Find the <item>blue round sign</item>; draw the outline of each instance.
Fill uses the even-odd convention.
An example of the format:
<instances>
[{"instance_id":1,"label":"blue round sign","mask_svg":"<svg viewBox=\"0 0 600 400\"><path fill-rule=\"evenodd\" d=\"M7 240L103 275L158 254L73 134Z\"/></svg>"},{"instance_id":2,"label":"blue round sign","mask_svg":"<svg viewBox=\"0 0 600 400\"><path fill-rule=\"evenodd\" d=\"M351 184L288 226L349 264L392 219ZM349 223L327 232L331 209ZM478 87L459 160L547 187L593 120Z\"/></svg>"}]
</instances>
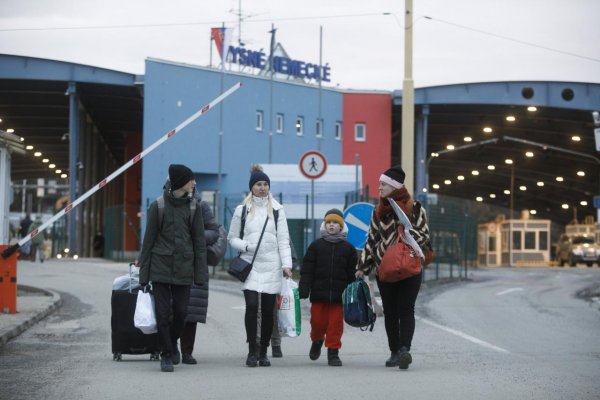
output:
<instances>
[{"instance_id":1,"label":"blue round sign","mask_svg":"<svg viewBox=\"0 0 600 400\"><path fill-rule=\"evenodd\" d=\"M347 240L357 249L361 250L364 248L367 238L370 223L373 211L375 206L372 204L364 202L358 202L360 203L355 203L346 208L343 213L345 222L348 228Z\"/></svg>"}]
</instances>

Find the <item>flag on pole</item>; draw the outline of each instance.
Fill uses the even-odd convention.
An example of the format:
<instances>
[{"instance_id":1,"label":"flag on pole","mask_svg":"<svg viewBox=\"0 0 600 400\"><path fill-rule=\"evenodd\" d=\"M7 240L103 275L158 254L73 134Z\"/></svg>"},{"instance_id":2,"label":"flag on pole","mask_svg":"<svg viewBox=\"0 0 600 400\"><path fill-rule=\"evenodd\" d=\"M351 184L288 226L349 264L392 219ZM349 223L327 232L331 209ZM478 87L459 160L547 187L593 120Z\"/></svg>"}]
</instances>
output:
<instances>
[{"instance_id":1,"label":"flag on pole","mask_svg":"<svg viewBox=\"0 0 600 400\"><path fill-rule=\"evenodd\" d=\"M228 28L221 27L219 28L211 28L211 36L215 43L222 61L226 61L226 57L228 53L230 44L231 43L232 29ZM223 52L226 52L224 57Z\"/></svg>"}]
</instances>

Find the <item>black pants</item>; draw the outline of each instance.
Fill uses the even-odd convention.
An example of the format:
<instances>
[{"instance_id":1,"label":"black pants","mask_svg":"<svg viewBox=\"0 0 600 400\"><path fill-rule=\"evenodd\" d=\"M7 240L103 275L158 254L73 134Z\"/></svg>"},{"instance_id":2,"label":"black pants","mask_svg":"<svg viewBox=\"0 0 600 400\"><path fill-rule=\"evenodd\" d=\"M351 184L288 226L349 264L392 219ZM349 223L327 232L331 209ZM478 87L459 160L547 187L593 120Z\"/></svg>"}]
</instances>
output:
<instances>
[{"instance_id":1,"label":"black pants","mask_svg":"<svg viewBox=\"0 0 600 400\"><path fill-rule=\"evenodd\" d=\"M180 344L181 342L181 352L185 354L192 354L194 348L196 332L197 322L191 322L187 321L189 322L185 322L183 330L182 329Z\"/></svg>"},{"instance_id":2,"label":"black pants","mask_svg":"<svg viewBox=\"0 0 600 400\"><path fill-rule=\"evenodd\" d=\"M415 304L421 284L421 274L409 278L398 282L388 283L377 280L378 285L382 301L386 331L389 347L392 352L398 351L402 347L406 347L409 351L410 349L415 329L415 321L414 312Z\"/></svg>"},{"instance_id":3,"label":"black pants","mask_svg":"<svg viewBox=\"0 0 600 400\"><path fill-rule=\"evenodd\" d=\"M173 354L175 349L173 347L176 343L183 329L190 293L190 285L176 285L157 282L153 282L153 290L155 301L157 324L161 354L167 356ZM173 317L170 323L171 312Z\"/></svg>"},{"instance_id":4,"label":"black pants","mask_svg":"<svg viewBox=\"0 0 600 400\"><path fill-rule=\"evenodd\" d=\"M260 295L261 317L261 340L260 345L265 348L268 347L271 337L273 329L273 317L276 294L260 293L249 290L243 290L244 294L246 306L245 317L245 325L247 337L247 342L253 345L256 343L257 337L257 319L259 303L259 297Z\"/></svg>"}]
</instances>

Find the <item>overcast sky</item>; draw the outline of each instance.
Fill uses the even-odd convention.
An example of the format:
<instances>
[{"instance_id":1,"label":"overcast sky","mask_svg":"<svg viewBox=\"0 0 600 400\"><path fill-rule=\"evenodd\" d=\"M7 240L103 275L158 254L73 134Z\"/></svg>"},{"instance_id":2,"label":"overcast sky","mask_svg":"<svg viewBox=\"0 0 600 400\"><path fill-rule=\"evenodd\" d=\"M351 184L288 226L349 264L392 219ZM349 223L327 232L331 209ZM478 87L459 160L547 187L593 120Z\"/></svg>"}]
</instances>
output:
<instances>
[{"instance_id":1,"label":"overcast sky","mask_svg":"<svg viewBox=\"0 0 600 400\"><path fill-rule=\"evenodd\" d=\"M600 0L414 0L414 79L416 87L468 82L516 80L552 80L600 83ZM144 58L151 57L204 66L210 62L210 28L224 24L235 29L234 38L237 42L239 0L0 0L0 53L30 56L74 62L139 74L144 74ZM249 49L268 52L272 22L278 28L277 38L291 58L314 63L319 62L319 27L323 26L323 62L331 66L331 86L354 89L401 90L404 71L404 0L241 0L242 15L241 38Z\"/></svg>"}]
</instances>

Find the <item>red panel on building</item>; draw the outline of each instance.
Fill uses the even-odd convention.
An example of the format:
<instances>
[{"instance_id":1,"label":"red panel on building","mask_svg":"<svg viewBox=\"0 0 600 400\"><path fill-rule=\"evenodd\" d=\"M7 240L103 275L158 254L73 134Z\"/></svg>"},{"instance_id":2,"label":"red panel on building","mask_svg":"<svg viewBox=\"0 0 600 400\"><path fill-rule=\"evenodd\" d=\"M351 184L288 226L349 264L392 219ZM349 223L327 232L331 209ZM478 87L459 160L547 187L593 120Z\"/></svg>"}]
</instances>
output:
<instances>
[{"instance_id":1,"label":"red panel on building","mask_svg":"<svg viewBox=\"0 0 600 400\"><path fill-rule=\"evenodd\" d=\"M342 151L342 164L355 164L355 155L359 154L359 161L362 166L362 177L363 187L369 186L369 195L376 198L378 194L379 175L391 166L391 134L392 112L392 94L380 93L344 93L343 98L343 117L342 132L343 136Z\"/></svg>"}]
</instances>

